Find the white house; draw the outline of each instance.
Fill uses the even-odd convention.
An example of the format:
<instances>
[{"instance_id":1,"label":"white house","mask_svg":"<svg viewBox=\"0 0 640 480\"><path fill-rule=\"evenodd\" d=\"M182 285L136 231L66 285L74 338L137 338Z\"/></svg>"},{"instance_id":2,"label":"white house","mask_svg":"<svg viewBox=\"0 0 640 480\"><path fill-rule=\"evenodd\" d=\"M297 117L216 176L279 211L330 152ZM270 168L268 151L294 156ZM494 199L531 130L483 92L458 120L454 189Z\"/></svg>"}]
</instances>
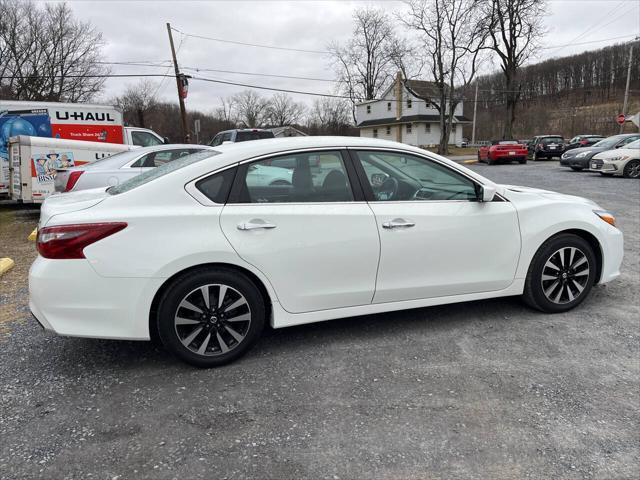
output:
<instances>
[{"instance_id":1,"label":"white house","mask_svg":"<svg viewBox=\"0 0 640 480\"><path fill-rule=\"evenodd\" d=\"M356 105L357 126L360 131L360 136L387 139L401 142L409 145L420 146L438 145L440 138L439 113L433 106L428 104L424 99L437 98L437 88L433 82L414 80L404 80L399 74L395 82L386 90L380 99L366 101ZM470 123L469 119L463 116L463 106L462 101L455 107L453 127L450 137L449 143L453 145L461 145L463 137L463 124Z\"/></svg>"}]
</instances>

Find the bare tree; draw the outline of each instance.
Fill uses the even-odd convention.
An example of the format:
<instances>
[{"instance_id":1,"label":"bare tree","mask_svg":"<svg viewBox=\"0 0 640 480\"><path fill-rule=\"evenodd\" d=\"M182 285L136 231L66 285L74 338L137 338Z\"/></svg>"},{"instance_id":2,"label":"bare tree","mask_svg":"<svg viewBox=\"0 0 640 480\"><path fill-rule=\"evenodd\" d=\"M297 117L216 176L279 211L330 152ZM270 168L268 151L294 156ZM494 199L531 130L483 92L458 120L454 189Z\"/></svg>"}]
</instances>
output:
<instances>
[{"instance_id":1,"label":"bare tree","mask_svg":"<svg viewBox=\"0 0 640 480\"><path fill-rule=\"evenodd\" d=\"M307 127L310 133L314 135L343 135L347 134L350 128L350 106L348 101L343 99L327 97L323 97L315 100L309 114L307 122Z\"/></svg>"},{"instance_id":2,"label":"bare tree","mask_svg":"<svg viewBox=\"0 0 640 480\"><path fill-rule=\"evenodd\" d=\"M343 91L351 99L353 116L355 122L355 103L365 100L374 99L390 82L397 68L398 64L402 62L402 53L401 44L396 37L389 17L383 10L368 7L355 10L353 15L354 27L352 38L344 45L334 43L329 46L333 64Z\"/></svg>"},{"instance_id":3,"label":"bare tree","mask_svg":"<svg viewBox=\"0 0 640 480\"><path fill-rule=\"evenodd\" d=\"M149 114L156 106L158 102L156 95L158 88L157 84L147 79L143 79L138 83L134 85L128 85L124 93L120 96L113 99L112 102L122 109L125 118L128 122L140 127L148 127L146 120Z\"/></svg>"},{"instance_id":4,"label":"bare tree","mask_svg":"<svg viewBox=\"0 0 640 480\"><path fill-rule=\"evenodd\" d=\"M64 101L79 102L88 100L102 89L108 69L98 63L102 53L103 42L102 35L88 22L76 20L66 3L48 4L41 8L31 1L7 0L0 0L0 85L3 97L24 100Z\"/></svg>"},{"instance_id":5,"label":"bare tree","mask_svg":"<svg viewBox=\"0 0 640 480\"><path fill-rule=\"evenodd\" d=\"M268 100L267 100L258 94L250 90L246 90L233 96L233 100L238 117L238 120L244 123L247 127L251 128L260 126L263 122L266 111L269 104Z\"/></svg>"},{"instance_id":6,"label":"bare tree","mask_svg":"<svg viewBox=\"0 0 640 480\"><path fill-rule=\"evenodd\" d=\"M491 0L484 3L484 9L486 26L490 39L490 48L499 56L501 69L504 75L504 91L506 102L506 114L502 136L505 139L513 139L513 127L516 117L516 106L522 94L522 86L518 77L520 67L530 58L535 47L544 33L542 22L545 17L545 0Z\"/></svg>"},{"instance_id":7,"label":"bare tree","mask_svg":"<svg viewBox=\"0 0 640 480\"><path fill-rule=\"evenodd\" d=\"M461 100L461 92L471 83L475 76L478 64L478 56L485 44L486 34L482 29L481 16L477 0L409 0L407 3L409 11L405 21L408 27L418 32L422 40L435 88L433 95L417 95L439 112L440 135L438 153L448 153L449 138L453 127L455 109Z\"/></svg>"},{"instance_id":8,"label":"bare tree","mask_svg":"<svg viewBox=\"0 0 640 480\"><path fill-rule=\"evenodd\" d=\"M215 112L215 116L221 120L229 124L237 124L237 116L234 99L233 97L220 97L220 105Z\"/></svg>"},{"instance_id":9,"label":"bare tree","mask_svg":"<svg viewBox=\"0 0 640 480\"><path fill-rule=\"evenodd\" d=\"M270 99L266 114L269 124L273 126L284 126L299 123L305 112L305 108L304 104L296 102L288 95L284 93L277 93Z\"/></svg>"}]
</instances>

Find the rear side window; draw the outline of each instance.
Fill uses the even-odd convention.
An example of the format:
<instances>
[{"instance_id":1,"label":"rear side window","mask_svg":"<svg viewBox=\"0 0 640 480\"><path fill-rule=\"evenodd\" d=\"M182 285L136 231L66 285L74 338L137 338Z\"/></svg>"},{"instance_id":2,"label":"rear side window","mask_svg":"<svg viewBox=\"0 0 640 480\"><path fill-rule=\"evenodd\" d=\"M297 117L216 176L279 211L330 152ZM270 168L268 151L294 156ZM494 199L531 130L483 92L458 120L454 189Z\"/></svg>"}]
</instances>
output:
<instances>
[{"instance_id":1,"label":"rear side window","mask_svg":"<svg viewBox=\"0 0 640 480\"><path fill-rule=\"evenodd\" d=\"M177 160L165 164L160 167L151 169L124 182L116 186L111 187L106 191L112 195L121 194L157 179L187 166L201 161L221 153L213 150L204 150L193 154L185 156Z\"/></svg>"},{"instance_id":2,"label":"rear side window","mask_svg":"<svg viewBox=\"0 0 640 480\"><path fill-rule=\"evenodd\" d=\"M236 142L240 142L254 140L270 138L274 138L273 132L267 131L258 131L254 132L252 131L246 132L237 132L236 137Z\"/></svg>"},{"instance_id":3,"label":"rear side window","mask_svg":"<svg viewBox=\"0 0 640 480\"><path fill-rule=\"evenodd\" d=\"M212 175L196 182L196 188L211 201L215 203L222 204L226 203L228 195L234 180L237 169L238 168L234 167Z\"/></svg>"}]
</instances>

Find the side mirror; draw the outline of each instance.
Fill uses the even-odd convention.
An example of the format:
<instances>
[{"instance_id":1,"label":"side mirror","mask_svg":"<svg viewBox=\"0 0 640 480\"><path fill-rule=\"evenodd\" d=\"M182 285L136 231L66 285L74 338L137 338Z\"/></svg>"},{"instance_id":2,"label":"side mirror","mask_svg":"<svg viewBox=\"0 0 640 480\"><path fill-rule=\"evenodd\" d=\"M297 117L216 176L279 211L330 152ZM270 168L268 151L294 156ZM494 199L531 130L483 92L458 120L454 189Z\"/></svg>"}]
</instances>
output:
<instances>
[{"instance_id":1,"label":"side mirror","mask_svg":"<svg viewBox=\"0 0 640 480\"><path fill-rule=\"evenodd\" d=\"M479 200L482 202L490 202L494 199L496 192L496 187L491 185L484 185L479 188L481 188L481 192Z\"/></svg>"},{"instance_id":2,"label":"side mirror","mask_svg":"<svg viewBox=\"0 0 640 480\"><path fill-rule=\"evenodd\" d=\"M163 136L163 140L164 144L169 144L171 143L169 138L165 136L164 138Z\"/></svg>"}]
</instances>

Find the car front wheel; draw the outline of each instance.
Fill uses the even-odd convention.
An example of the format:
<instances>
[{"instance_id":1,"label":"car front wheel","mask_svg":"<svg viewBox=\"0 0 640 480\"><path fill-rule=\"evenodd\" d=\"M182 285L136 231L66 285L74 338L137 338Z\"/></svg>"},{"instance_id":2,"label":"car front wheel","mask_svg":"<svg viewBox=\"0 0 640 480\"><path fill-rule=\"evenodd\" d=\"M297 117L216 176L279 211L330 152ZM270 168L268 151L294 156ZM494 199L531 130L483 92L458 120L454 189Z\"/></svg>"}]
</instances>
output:
<instances>
[{"instance_id":1,"label":"car front wheel","mask_svg":"<svg viewBox=\"0 0 640 480\"><path fill-rule=\"evenodd\" d=\"M596 257L590 244L581 237L571 234L559 234L546 241L535 254L528 271L524 289L523 298L528 305L544 312L553 313L563 312L571 309L578 305L585 299L595 282L596 266Z\"/></svg>"},{"instance_id":2,"label":"car front wheel","mask_svg":"<svg viewBox=\"0 0 640 480\"><path fill-rule=\"evenodd\" d=\"M625 165L623 173L624 177L629 178L640 178L640 160L631 160Z\"/></svg>"},{"instance_id":3,"label":"car front wheel","mask_svg":"<svg viewBox=\"0 0 640 480\"><path fill-rule=\"evenodd\" d=\"M165 291L158 308L158 332L163 345L178 358L196 367L214 367L228 363L240 357L257 341L264 327L265 315L265 305L263 297L254 283L242 273L221 268L213 268L189 273L174 280Z\"/></svg>"}]
</instances>

